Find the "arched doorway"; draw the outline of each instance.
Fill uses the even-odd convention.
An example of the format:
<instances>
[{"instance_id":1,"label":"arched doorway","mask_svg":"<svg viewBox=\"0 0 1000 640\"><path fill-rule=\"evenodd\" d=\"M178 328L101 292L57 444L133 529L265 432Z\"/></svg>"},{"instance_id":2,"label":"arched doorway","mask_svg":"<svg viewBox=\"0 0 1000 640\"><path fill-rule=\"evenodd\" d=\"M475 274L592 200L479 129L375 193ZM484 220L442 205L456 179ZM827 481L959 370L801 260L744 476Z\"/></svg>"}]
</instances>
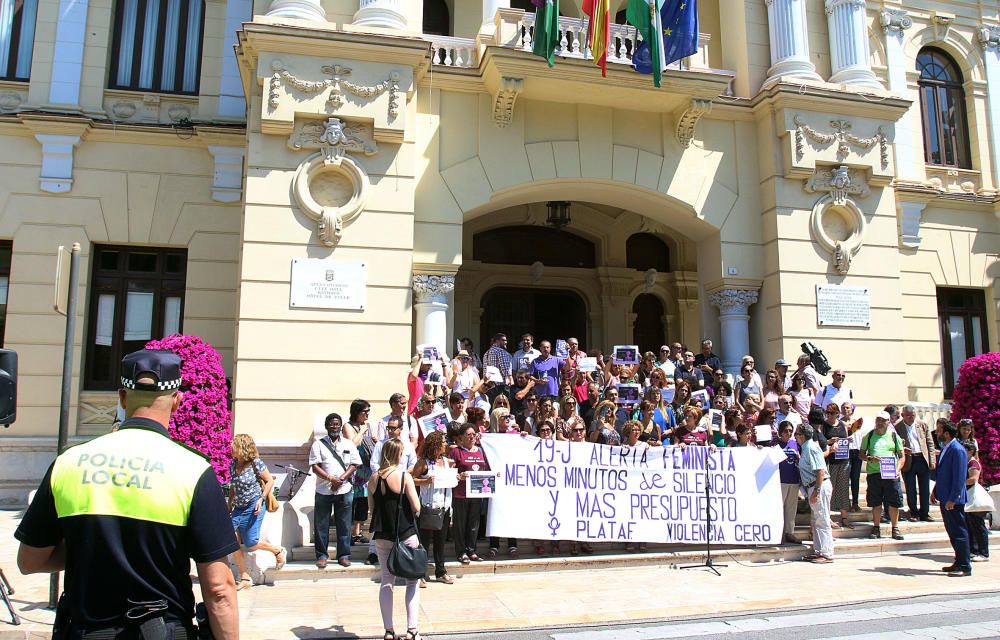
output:
<instances>
[{"instance_id":1,"label":"arched doorway","mask_svg":"<svg viewBox=\"0 0 1000 640\"><path fill-rule=\"evenodd\" d=\"M659 348L665 341L665 328L663 320L664 311L662 303L658 297L652 294L640 294L633 302L632 311L635 316L633 324L633 340L639 347L641 352L651 351L656 354Z\"/></svg>"},{"instance_id":2,"label":"arched doorway","mask_svg":"<svg viewBox=\"0 0 1000 640\"><path fill-rule=\"evenodd\" d=\"M587 335L587 309L584 301L576 292L559 289L546 289L522 287L496 287L488 291L482 298L481 305L483 312L481 317L480 336L485 346L495 333L502 332L507 335L513 351L521 335L531 333L535 338L536 347L541 340L549 340L555 348L555 340L576 337L584 342Z\"/></svg>"}]
</instances>

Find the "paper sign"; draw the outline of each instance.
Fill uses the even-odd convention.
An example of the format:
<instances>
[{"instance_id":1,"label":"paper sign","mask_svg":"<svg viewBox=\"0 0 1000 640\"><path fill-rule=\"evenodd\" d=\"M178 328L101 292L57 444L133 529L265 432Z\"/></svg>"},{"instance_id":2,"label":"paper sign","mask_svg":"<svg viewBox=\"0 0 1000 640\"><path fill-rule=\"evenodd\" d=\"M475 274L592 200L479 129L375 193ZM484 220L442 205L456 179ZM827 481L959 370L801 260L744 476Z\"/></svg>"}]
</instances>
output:
<instances>
[{"instance_id":1,"label":"paper sign","mask_svg":"<svg viewBox=\"0 0 1000 640\"><path fill-rule=\"evenodd\" d=\"M485 379L487 382L502 383L503 381L499 368L492 366L485 366Z\"/></svg>"},{"instance_id":2,"label":"paper sign","mask_svg":"<svg viewBox=\"0 0 1000 640\"><path fill-rule=\"evenodd\" d=\"M613 349L613 362L617 364L635 365L639 364L639 348L635 345L616 345Z\"/></svg>"},{"instance_id":3,"label":"paper sign","mask_svg":"<svg viewBox=\"0 0 1000 640\"><path fill-rule=\"evenodd\" d=\"M568 344L565 340L558 339L556 340L555 353L556 357L560 358L565 359L569 357L569 353Z\"/></svg>"},{"instance_id":4,"label":"paper sign","mask_svg":"<svg viewBox=\"0 0 1000 640\"><path fill-rule=\"evenodd\" d=\"M471 472L466 472L466 496L470 498L492 498L496 494L497 486L497 477L495 472Z\"/></svg>"},{"instance_id":5,"label":"paper sign","mask_svg":"<svg viewBox=\"0 0 1000 640\"><path fill-rule=\"evenodd\" d=\"M618 404L637 404L640 402L641 394L641 390L639 384L620 384L616 386L619 394Z\"/></svg>"},{"instance_id":6,"label":"paper sign","mask_svg":"<svg viewBox=\"0 0 1000 640\"><path fill-rule=\"evenodd\" d=\"M418 418L421 430L425 437L434 431L446 431L449 420L448 415L446 410L442 409L423 417Z\"/></svg>"},{"instance_id":7,"label":"paper sign","mask_svg":"<svg viewBox=\"0 0 1000 640\"><path fill-rule=\"evenodd\" d=\"M897 473L897 462L895 457L887 456L879 458L880 462L881 479L889 479L893 480L896 479Z\"/></svg>"},{"instance_id":8,"label":"paper sign","mask_svg":"<svg viewBox=\"0 0 1000 640\"><path fill-rule=\"evenodd\" d=\"M675 389L672 387L661 389L661 397L665 405L666 404L670 404L673 402L675 394Z\"/></svg>"},{"instance_id":9,"label":"paper sign","mask_svg":"<svg viewBox=\"0 0 1000 640\"><path fill-rule=\"evenodd\" d=\"M578 360L578 369L583 372L592 372L597 371L597 357L585 357Z\"/></svg>"},{"instance_id":10,"label":"paper sign","mask_svg":"<svg viewBox=\"0 0 1000 640\"><path fill-rule=\"evenodd\" d=\"M837 438L838 442L837 449L835 453L835 460L844 460L849 459L850 451L850 438Z\"/></svg>"},{"instance_id":11,"label":"paper sign","mask_svg":"<svg viewBox=\"0 0 1000 640\"><path fill-rule=\"evenodd\" d=\"M453 488L458 486L458 472L457 468L451 467L443 467L439 468L435 468L432 475L434 488Z\"/></svg>"},{"instance_id":12,"label":"paper sign","mask_svg":"<svg viewBox=\"0 0 1000 640\"><path fill-rule=\"evenodd\" d=\"M754 428L756 442L759 444L771 441L772 437L772 433L771 426L767 424L762 425L756 425Z\"/></svg>"},{"instance_id":13,"label":"paper sign","mask_svg":"<svg viewBox=\"0 0 1000 640\"><path fill-rule=\"evenodd\" d=\"M703 389L703 390L694 391L691 395L692 404L697 404L704 408L708 407L710 403L709 395L708 391Z\"/></svg>"},{"instance_id":14,"label":"paper sign","mask_svg":"<svg viewBox=\"0 0 1000 640\"><path fill-rule=\"evenodd\" d=\"M711 427L711 431L715 432L720 431L723 424L724 416L722 411L713 409L709 411L709 423Z\"/></svg>"},{"instance_id":15,"label":"paper sign","mask_svg":"<svg viewBox=\"0 0 1000 640\"><path fill-rule=\"evenodd\" d=\"M422 354L423 360L429 362L439 361L440 355L436 345L418 345L418 348Z\"/></svg>"}]
</instances>

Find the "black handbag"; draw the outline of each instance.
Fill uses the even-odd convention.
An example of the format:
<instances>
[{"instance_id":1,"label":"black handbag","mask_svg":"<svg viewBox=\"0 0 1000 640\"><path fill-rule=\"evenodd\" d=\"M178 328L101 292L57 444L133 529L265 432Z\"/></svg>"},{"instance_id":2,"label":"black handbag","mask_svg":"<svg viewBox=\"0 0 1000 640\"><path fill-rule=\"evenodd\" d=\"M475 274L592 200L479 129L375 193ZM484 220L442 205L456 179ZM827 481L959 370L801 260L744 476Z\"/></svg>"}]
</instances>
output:
<instances>
[{"instance_id":1,"label":"black handbag","mask_svg":"<svg viewBox=\"0 0 1000 640\"><path fill-rule=\"evenodd\" d=\"M425 577L428 563L428 558L426 550L420 544L415 549L400 543L399 532L402 513L403 500L406 499L405 486L406 473L404 472L399 498L396 521L395 541L387 559L387 568L392 575L412 580Z\"/></svg>"},{"instance_id":2,"label":"black handbag","mask_svg":"<svg viewBox=\"0 0 1000 640\"><path fill-rule=\"evenodd\" d=\"M438 531L444 528L445 508L434 508L424 504L421 509L419 520L419 528L425 530Z\"/></svg>"}]
</instances>

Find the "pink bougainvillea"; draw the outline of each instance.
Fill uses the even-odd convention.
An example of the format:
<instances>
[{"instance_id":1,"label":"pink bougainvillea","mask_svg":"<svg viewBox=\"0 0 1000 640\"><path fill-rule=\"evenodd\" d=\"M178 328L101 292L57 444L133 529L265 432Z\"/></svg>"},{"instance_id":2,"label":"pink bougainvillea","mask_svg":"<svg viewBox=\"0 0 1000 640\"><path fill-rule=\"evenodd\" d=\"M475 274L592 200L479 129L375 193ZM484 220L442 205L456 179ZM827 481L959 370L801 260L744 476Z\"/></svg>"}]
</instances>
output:
<instances>
[{"instance_id":1,"label":"pink bougainvillea","mask_svg":"<svg viewBox=\"0 0 1000 640\"><path fill-rule=\"evenodd\" d=\"M194 448L208 456L221 484L227 482L231 455L232 431L232 415L228 407L226 378L220 354L198 336L177 334L148 342L145 348L167 350L178 354L182 359L181 373L183 398L178 409L171 418L169 429L174 439Z\"/></svg>"},{"instance_id":2,"label":"pink bougainvillea","mask_svg":"<svg viewBox=\"0 0 1000 640\"><path fill-rule=\"evenodd\" d=\"M953 394L951 419L956 422L961 419L968 418L972 420L979 447L980 457L983 467L981 482L987 486L1000 483L1000 352L989 352L966 360L959 369L959 377Z\"/></svg>"}]
</instances>

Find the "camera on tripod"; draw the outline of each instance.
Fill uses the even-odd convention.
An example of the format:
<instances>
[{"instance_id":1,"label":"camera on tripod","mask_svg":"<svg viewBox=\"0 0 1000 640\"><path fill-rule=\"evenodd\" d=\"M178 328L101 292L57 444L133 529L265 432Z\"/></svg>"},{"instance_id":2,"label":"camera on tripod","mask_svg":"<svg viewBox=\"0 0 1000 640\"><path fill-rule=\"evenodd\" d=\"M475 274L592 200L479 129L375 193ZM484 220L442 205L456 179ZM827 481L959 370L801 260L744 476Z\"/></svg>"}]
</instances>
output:
<instances>
[{"instance_id":1,"label":"camera on tripod","mask_svg":"<svg viewBox=\"0 0 1000 640\"><path fill-rule=\"evenodd\" d=\"M818 373L824 376L829 374L831 367L826 357L821 350L816 347L812 342L805 342L800 345L803 353L809 356L811 363Z\"/></svg>"}]
</instances>

